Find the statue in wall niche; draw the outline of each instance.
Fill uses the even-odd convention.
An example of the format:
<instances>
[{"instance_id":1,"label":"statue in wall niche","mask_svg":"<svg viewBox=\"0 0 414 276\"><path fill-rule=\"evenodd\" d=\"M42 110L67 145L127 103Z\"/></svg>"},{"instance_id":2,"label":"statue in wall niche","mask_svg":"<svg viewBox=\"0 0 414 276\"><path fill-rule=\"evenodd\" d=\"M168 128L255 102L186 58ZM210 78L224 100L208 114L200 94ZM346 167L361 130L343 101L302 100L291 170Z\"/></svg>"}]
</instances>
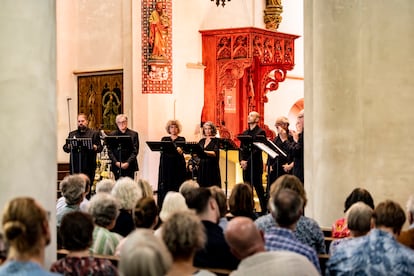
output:
<instances>
[{"instance_id":1,"label":"statue in wall niche","mask_svg":"<svg viewBox=\"0 0 414 276\"><path fill-rule=\"evenodd\" d=\"M153 10L149 18L149 43L152 48L150 59L167 59L167 54L166 54L168 35L168 29L170 25L170 21L167 14L164 9L162 2L157 2L155 6L155 10Z\"/></svg>"},{"instance_id":2,"label":"statue in wall niche","mask_svg":"<svg viewBox=\"0 0 414 276\"><path fill-rule=\"evenodd\" d=\"M102 99L102 104L104 109L103 114L104 129L114 129L115 127L115 121L116 117L119 113L119 108L121 104L121 102L115 92L111 91L107 91L104 95Z\"/></svg>"}]
</instances>

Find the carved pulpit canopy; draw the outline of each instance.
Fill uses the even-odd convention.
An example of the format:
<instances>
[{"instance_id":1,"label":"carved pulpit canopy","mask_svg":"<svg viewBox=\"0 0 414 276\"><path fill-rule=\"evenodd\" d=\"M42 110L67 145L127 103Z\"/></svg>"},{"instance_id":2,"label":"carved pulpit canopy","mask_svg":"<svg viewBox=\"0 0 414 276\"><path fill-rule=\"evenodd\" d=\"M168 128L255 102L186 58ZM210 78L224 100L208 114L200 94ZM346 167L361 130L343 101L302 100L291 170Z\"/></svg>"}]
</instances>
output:
<instances>
[{"instance_id":1,"label":"carved pulpit canopy","mask_svg":"<svg viewBox=\"0 0 414 276\"><path fill-rule=\"evenodd\" d=\"M233 138L247 127L247 114L251 111L257 111L262 115L259 124L263 127L268 128L263 125L264 105L267 101L266 92L277 90L279 82L285 81L286 72L294 68L294 41L299 36L252 27L244 28L237 28L213 30L202 30L202 63L206 66L204 77L204 104L201 121L213 121L217 126L219 130L223 130Z\"/></svg>"}]
</instances>

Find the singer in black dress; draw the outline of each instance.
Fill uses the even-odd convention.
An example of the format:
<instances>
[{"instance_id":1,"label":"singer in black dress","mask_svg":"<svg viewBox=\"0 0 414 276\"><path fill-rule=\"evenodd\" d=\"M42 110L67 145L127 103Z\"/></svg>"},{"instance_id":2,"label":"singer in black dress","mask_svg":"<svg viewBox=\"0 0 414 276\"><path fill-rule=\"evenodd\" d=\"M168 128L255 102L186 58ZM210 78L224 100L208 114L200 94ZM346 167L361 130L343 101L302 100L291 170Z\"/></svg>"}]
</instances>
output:
<instances>
[{"instance_id":1,"label":"singer in black dress","mask_svg":"<svg viewBox=\"0 0 414 276\"><path fill-rule=\"evenodd\" d=\"M170 153L163 152L160 156L159 173L158 182L157 203L160 208L162 207L163 201L168 191L173 191L178 192L180 186L186 179L186 165L182 149L180 145L181 144L186 142L185 138L181 136L178 136L182 129L180 122L177 120L169 120L166 125L165 130L171 135L162 137L161 141L169 141L173 142L176 147L176 152Z\"/></svg>"},{"instance_id":2,"label":"singer in black dress","mask_svg":"<svg viewBox=\"0 0 414 276\"><path fill-rule=\"evenodd\" d=\"M201 187L208 187L216 185L216 186L221 187L221 180L219 164L219 139L215 137L217 130L215 126L212 122L208 121L203 124L203 134L206 138L202 138L199 142L199 144L203 149L205 154L203 156L199 156L200 160L199 166L198 170L197 181Z\"/></svg>"}]
</instances>

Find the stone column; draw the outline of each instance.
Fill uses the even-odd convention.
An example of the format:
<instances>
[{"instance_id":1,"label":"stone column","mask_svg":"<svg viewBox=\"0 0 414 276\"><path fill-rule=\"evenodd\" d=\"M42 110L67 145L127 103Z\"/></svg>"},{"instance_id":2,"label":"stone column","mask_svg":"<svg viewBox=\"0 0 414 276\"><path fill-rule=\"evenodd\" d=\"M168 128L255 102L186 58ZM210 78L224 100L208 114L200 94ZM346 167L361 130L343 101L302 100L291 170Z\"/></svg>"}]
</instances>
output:
<instances>
[{"instance_id":1,"label":"stone column","mask_svg":"<svg viewBox=\"0 0 414 276\"><path fill-rule=\"evenodd\" d=\"M363 187L369 190L373 196L376 204L386 199L392 199L398 202L404 207L409 195L413 193L414 177L413 163L414 157L414 130L413 126L414 80L413 76L414 68L414 26L412 16L414 12L414 1L408 0L391 1L355 0L346 1L338 0L310 0L304 1L305 25L304 31L305 53L305 187L308 193L309 201L307 215L313 217L323 226L330 226L335 219L343 215L344 201L354 187Z\"/></svg>"},{"instance_id":2,"label":"stone column","mask_svg":"<svg viewBox=\"0 0 414 276\"><path fill-rule=\"evenodd\" d=\"M0 51L1 55L0 62L0 110L1 114L0 119L0 205L2 209L6 201L18 196L29 196L35 198L51 213L50 228L52 232L52 244L48 245L46 267L50 266L51 261L56 259L56 227L55 210L57 178L56 159L56 60L55 1L51 0L34 1L12 0L2 0L0 14Z\"/></svg>"}]
</instances>

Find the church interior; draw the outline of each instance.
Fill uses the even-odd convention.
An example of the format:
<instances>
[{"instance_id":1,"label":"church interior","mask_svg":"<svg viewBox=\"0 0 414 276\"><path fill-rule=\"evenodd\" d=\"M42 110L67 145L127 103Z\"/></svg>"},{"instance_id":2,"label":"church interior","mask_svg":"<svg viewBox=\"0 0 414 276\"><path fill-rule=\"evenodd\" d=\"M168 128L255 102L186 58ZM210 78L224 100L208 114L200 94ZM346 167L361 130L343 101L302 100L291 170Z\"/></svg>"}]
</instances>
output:
<instances>
[{"instance_id":1,"label":"church interior","mask_svg":"<svg viewBox=\"0 0 414 276\"><path fill-rule=\"evenodd\" d=\"M14 196L35 196L51 214L51 226L54 222L57 175L57 163L69 163L69 155L62 150L68 131L76 129L76 117L79 112L88 113L91 126L105 131L113 129L113 117L108 114L114 110L129 117L129 127L139 133L140 145L138 159L140 166L138 177L148 180L155 189L158 176L159 153L151 151L145 142L158 140L165 135L165 123L171 119L179 119L183 127L182 135L190 142L201 139L200 122L212 121L222 130L221 134L235 138L246 126L247 113L256 109L262 115L260 123L271 137L274 132L275 118L286 115L294 129L297 114L306 104L305 165L305 189L309 198L305 213L324 227L330 227L335 219L343 214L344 199L355 187L362 187L370 191L376 203L391 198L404 206L409 195L413 194L414 170L411 164L414 157L413 127L414 113L410 111L414 102L414 58L412 54L414 43L414 2L407 0L391 3L384 1L297 0L287 1L244 0L222 1L196 0L162 0L169 20L165 35L165 48L161 58L156 57L150 44L148 21L156 0L55 0L39 1L5 1L0 13L2 41L0 49L2 54L0 86L4 100L0 101L2 142L1 146L0 206ZM228 164L228 183L233 184L242 182L237 154L229 150L228 163L222 150L220 161L222 179ZM272 49L269 55L280 55L280 62L265 64L267 37L279 41L281 45ZM281 2L283 7L277 27L265 22L269 14L276 16L269 2ZM57 250L51 245L46 252L48 261L54 260Z\"/></svg>"}]
</instances>

